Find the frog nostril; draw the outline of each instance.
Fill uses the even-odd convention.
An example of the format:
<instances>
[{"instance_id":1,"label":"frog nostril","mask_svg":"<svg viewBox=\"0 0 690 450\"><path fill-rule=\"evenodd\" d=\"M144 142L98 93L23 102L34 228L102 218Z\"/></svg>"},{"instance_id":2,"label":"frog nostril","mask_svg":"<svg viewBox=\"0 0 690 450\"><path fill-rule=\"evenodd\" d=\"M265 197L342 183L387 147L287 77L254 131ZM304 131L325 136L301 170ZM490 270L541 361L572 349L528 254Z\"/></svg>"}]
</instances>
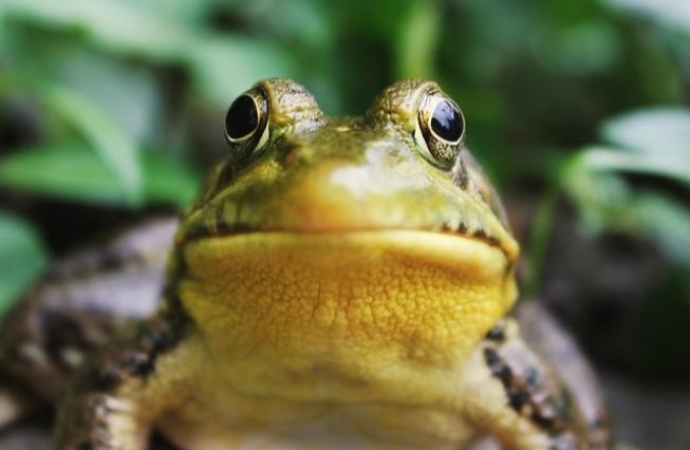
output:
<instances>
[{"instance_id":1,"label":"frog nostril","mask_svg":"<svg viewBox=\"0 0 690 450\"><path fill-rule=\"evenodd\" d=\"M282 166L286 169L293 167L299 160L302 154L302 147L294 145L286 149L283 154L281 160Z\"/></svg>"}]
</instances>

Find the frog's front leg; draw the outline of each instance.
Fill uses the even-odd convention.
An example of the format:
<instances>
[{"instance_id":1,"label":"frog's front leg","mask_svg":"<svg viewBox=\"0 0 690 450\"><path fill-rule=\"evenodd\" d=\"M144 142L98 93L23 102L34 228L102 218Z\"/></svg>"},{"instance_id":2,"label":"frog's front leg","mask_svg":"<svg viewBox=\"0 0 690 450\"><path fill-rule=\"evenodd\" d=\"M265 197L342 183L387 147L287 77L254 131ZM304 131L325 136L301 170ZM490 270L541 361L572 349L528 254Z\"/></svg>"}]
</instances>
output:
<instances>
[{"instance_id":1,"label":"frog's front leg","mask_svg":"<svg viewBox=\"0 0 690 450\"><path fill-rule=\"evenodd\" d=\"M84 393L68 400L62 405L56 444L56 448L62 450L104 450L119 449L145 450L148 441L147 437L151 430L150 419L142 415L132 400L120 398L121 394L114 395L102 393Z\"/></svg>"},{"instance_id":2,"label":"frog's front leg","mask_svg":"<svg viewBox=\"0 0 690 450\"><path fill-rule=\"evenodd\" d=\"M585 427L580 413L570 397L567 389L554 370L531 349L519 335L518 324L512 319L505 319L491 330L471 358L463 380L466 395L464 404L466 415L476 427L495 437L505 449L518 450L589 450Z\"/></svg>"},{"instance_id":3,"label":"frog's front leg","mask_svg":"<svg viewBox=\"0 0 690 450\"><path fill-rule=\"evenodd\" d=\"M72 387L60 404L56 434L56 450L71 450L142 450L146 449L150 432L162 413L176 408L185 401L182 386L184 380L190 375L193 365L186 345L190 326L185 318L170 317L179 314L163 312L150 321L144 323L129 337L104 350L103 354L84 367L77 376Z\"/></svg>"}]
</instances>

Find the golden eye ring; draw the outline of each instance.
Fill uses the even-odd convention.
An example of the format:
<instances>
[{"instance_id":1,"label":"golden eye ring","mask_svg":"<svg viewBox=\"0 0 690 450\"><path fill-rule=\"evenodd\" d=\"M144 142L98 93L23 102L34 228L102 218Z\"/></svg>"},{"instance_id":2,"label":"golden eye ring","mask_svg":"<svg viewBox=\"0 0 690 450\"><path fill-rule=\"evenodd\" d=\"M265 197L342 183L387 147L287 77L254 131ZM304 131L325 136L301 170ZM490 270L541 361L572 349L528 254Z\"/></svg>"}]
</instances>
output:
<instances>
[{"instance_id":1,"label":"golden eye ring","mask_svg":"<svg viewBox=\"0 0 690 450\"><path fill-rule=\"evenodd\" d=\"M450 169L455 162L462 148L465 138L465 119L459 106L443 92L437 89L432 89L425 92L419 104L417 115L417 121L414 134L415 139L422 155L433 164L444 169Z\"/></svg>"},{"instance_id":2,"label":"golden eye ring","mask_svg":"<svg viewBox=\"0 0 690 450\"><path fill-rule=\"evenodd\" d=\"M244 93L234 100L227 112L225 118L225 136L232 149L232 157L237 160L244 160L250 156L259 154L266 146L269 134L268 120L269 110L267 97L262 88L255 88Z\"/></svg>"}]
</instances>

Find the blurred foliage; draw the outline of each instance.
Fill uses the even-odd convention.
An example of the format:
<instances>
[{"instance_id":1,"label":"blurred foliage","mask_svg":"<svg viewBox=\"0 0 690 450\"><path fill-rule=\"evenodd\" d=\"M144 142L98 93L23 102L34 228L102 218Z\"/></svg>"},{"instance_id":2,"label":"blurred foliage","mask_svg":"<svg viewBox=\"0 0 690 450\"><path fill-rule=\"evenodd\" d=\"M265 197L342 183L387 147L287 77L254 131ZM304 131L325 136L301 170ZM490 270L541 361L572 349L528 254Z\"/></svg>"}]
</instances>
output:
<instances>
[{"instance_id":1,"label":"blurred foliage","mask_svg":"<svg viewBox=\"0 0 690 450\"><path fill-rule=\"evenodd\" d=\"M16 298L42 270L46 263L46 252L30 226L16 218L0 212L0 265L3 269L0 273L0 299L4 300L0 306L0 311L4 311L10 299Z\"/></svg>"},{"instance_id":2,"label":"blurred foliage","mask_svg":"<svg viewBox=\"0 0 690 450\"><path fill-rule=\"evenodd\" d=\"M379 90L396 79L412 76L434 78L462 105L469 127L469 144L508 199L528 194L539 201L528 253L527 285L533 294L539 290L544 257L563 193L576 208L581 233L589 237L611 232L654 243L680 277L673 277L673 291L682 292L686 309L690 306L690 107L690 10L677 0L520 0L442 0L256 1L81 0L4 0L0 5L0 195L8 212L0 216L0 259L28 269L20 274L5 273L0 281L0 305L11 300L45 259L39 236L50 236L59 213L48 220L37 209L61 211L65 204L87 205L86 215L98 215L99 208L143 212L180 209L193 196L202 174L224 152L220 126L226 105L259 78L290 75L310 88L328 114L360 114ZM82 238L78 223L93 223L82 216L64 219L74 223L74 241Z\"/></svg>"},{"instance_id":3,"label":"blurred foliage","mask_svg":"<svg viewBox=\"0 0 690 450\"><path fill-rule=\"evenodd\" d=\"M679 186L690 189L690 162L688 158L690 150L690 109L684 110L649 110L620 117L605 123L603 129L604 136L614 147L585 148L571 160L570 164L560 177L566 191L579 207L583 224L590 233L609 229L635 235L645 235L655 240L668 257L690 269L690 211L679 201L670 196L642 186L635 189L618 173L623 172L653 175L677 182Z\"/></svg>"}]
</instances>

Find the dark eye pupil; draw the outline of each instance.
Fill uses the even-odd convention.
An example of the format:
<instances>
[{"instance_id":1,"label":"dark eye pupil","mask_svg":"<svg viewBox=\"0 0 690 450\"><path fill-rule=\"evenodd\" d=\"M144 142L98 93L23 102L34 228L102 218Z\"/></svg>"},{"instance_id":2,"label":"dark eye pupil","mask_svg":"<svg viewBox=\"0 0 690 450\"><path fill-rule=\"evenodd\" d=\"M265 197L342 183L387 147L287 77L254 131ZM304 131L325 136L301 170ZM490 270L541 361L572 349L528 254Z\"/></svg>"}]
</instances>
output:
<instances>
[{"instance_id":1,"label":"dark eye pupil","mask_svg":"<svg viewBox=\"0 0 690 450\"><path fill-rule=\"evenodd\" d=\"M242 95L235 100L230 107L226 115L225 122L226 131L229 137L233 139L239 139L248 136L257 129L259 121L257 108L253 99L247 95Z\"/></svg>"},{"instance_id":2,"label":"dark eye pupil","mask_svg":"<svg viewBox=\"0 0 690 450\"><path fill-rule=\"evenodd\" d=\"M445 100L439 102L434 109L431 120L431 128L436 135L445 140L452 142L456 142L461 138L463 131L463 123L458 108L449 101Z\"/></svg>"}]
</instances>

